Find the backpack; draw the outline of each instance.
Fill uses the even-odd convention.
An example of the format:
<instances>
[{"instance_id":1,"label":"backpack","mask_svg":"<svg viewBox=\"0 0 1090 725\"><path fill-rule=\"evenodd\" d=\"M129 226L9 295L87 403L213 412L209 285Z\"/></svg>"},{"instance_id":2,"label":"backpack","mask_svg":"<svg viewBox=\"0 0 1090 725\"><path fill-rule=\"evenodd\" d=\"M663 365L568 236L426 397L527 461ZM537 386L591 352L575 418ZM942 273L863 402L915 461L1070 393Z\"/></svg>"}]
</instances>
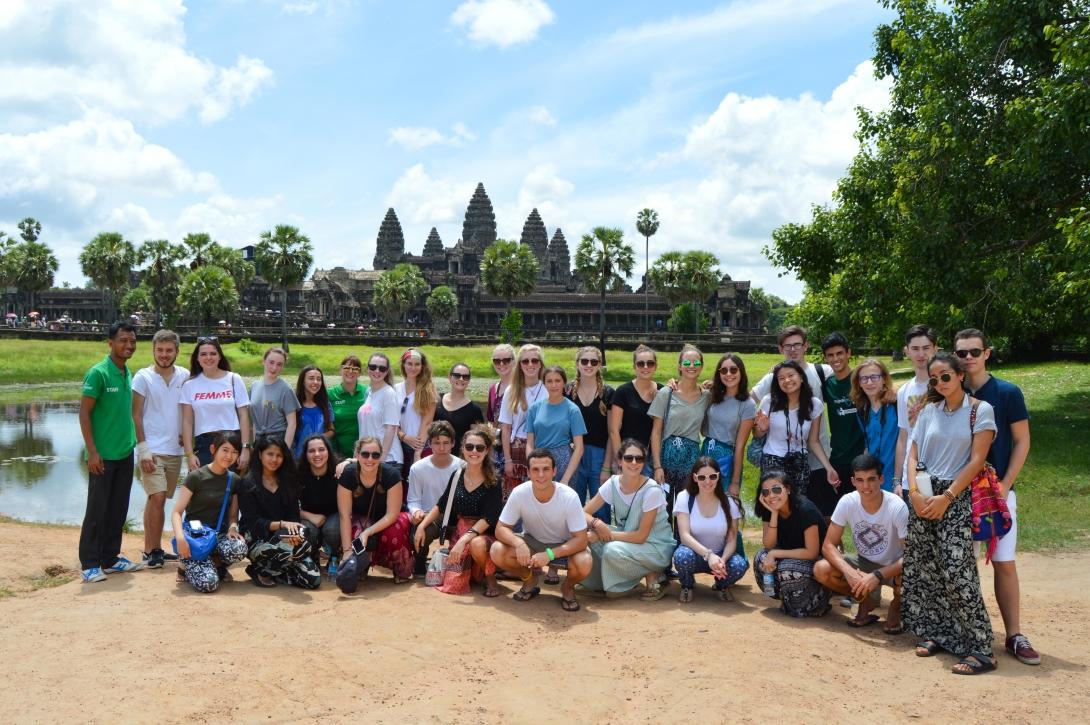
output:
<instances>
[{"instance_id":1,"label":"backpack","mask_svg":"<svg viewBox=\"0 0 1090 725\"><path fill-rule=\"evenodd\" d=\"M986 463L979 473L974 477L970 485L972 513L972 537L974 541L987 541L986 564L989 564L999 539L1006 535L1012 527L1013 521L995 470L991 464ZM975 425L979 401L972 403L970 418L970 428L971 434Z\"/></svg>"}]
</instances>

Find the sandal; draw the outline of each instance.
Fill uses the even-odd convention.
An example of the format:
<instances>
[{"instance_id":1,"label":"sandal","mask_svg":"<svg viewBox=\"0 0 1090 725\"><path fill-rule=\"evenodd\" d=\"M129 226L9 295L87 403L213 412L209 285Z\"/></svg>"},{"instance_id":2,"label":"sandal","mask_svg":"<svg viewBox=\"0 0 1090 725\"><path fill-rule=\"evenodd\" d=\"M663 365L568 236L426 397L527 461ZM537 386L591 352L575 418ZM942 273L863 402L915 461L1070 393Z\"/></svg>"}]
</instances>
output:
<instances>
[{"instance_id":1,"label":"sandal","mask_svg":"<svg viewBox=\"0 0 1090 725\"><path fill-rule=\"evenodd\" d=\"M735 600L732 594L728 588L724 588L717 591L717 595L720 601L727 602L734 602Z\"/></svg>"},{"instance_id":2,"label":"sandal","mask_svg":"<svg viewBox=\"0 0 1090 725\"><path fill-rule=\"evenodd\" d=\"M888 635L897 635L901 634L905 631L905 627L903 623L899 623L894 626L890 626L887 622L887 626L883 627L882 632Z\"/></svg>"},{"instance_id":3,"label":"sandal","mask_svg":"<svg viewBox=\"0 0 1090 725\"><path fill-rule=\"evenodd\" d=\"M179 566L176 571L176 583L184 583L187 581L184 574L185 570Z\"/></svg>"},{"instance_id":4,"label":"sandal","mask_svg":"<svg viewBox=\"0 0 1090 725\"><path fill-rule=\"evenodd\" d=\"M521 602L527 602L539 595L541 591L540 586L534 586L533 588L528 590L524 589L520 589L512 595L512 599Z\"/></svg>"},{"instance_id":5,"label":"sandal","mask_svg":"<svg viewBox=\"0 0 1090 725\"><path fill-rule=\"evenodd\" d=\"M692 602L693 598L693 590L690 588L682 587L679 596L679 603L688 603Z\"/></svg>"},{"instance_id":6,"label":"sandal","mask_svg":"<svg viewBox=\"0 0 1090 725\"><path fill-rule=\"evenodd\" d=\"M971 654L964 657L952 667L952 673L960 675L976 675L995 670L997 667L995 660L982 655Z\"/></svg>"},{"instance_id":7,"label":"sandal","mask_svg":"<svg viewBox=\"0 0 1090 725\"><path fill-rule=\"evenodd\" d=\"M580 610L580 604L575 598L569 599L562 596L561 601L561 606L564 611L571 612L576 612Z\"/></svg>"},{"instance_id":8,"label":"sandal","mask_svg":"<svg viewBox=\"0 0 1090 725\"><path fill-rule=\"evenodd\" d=\"M860 620L853 618L846 620L848 626L854 628L863 628L874 624L879 621L879 616L875 614L869 614L864 620Z\"/></svg>"},{"instance_id":9,"label":"sandal","mask_svg":"<svg viewBox=\"0 0 1090 725\"><path fill-rule=\"evenodd\" d=\"M924 640L917 643L915 651L916 656L921 657L929 657L933 656L943 649L938 643L932 640Z\"/></svg>"},{"instance_id":10,"label":"sandal","mask_svg":"<svg viewBox=\"0 0 1090 725\"><path fill-rule=\"evenodd\" d=\"M497 589L488 587L486 586L483 592L483 596L490 598L494 598L500 596L501 592Z\"/></svg>"},{"instance_id":11,"label":"sandal","mask_svg":"<svg viewBox=\"0 0 1090 725\"><path fill-rule=\"evenodd\" d=\"M273 588L277 586L276 581L268 577L262 575L251 565L246 566L245 572L256 586L263 588Z\"/></svg>"},{"instance_id":12,"label":"sandal","mask_svg":"<svg viewBox=\"0 0 1090 725\"><path fill-rule=\"evenodd\" d=\"M544 583L548 585L560 585L560 578L558 574L549 572L544 577Z\"/></svg>"},{"instance_id":13,"label":"sandal","mask_svg":"<svg viewBox=\"0 0 1090 725\"><path fill-rule=\"evenodd\" d=\"M666 593L666 586L656 582L652 587L647 587L641 595L641 598L646 601L657 601L664 597Z\"/></svg>"}]
</instances>

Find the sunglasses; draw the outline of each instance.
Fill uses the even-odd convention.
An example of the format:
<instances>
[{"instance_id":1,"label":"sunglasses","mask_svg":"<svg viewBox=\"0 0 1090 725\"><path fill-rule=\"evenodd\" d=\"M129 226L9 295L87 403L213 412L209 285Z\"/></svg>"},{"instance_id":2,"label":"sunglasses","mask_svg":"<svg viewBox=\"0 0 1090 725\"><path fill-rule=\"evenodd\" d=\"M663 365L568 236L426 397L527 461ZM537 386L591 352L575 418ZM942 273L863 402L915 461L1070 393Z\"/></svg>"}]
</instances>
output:
<instances>
[{"instance_id":1,"label":"sunglasses","mask_svg":"<svg viewBox=\"0 0 1090 725\"><path fill-rule=\"evenodd\" d=\"M463 452L480 452L482 453L486 451L488 447L485 444L463 443L462 448Z\"/></svg>"},{"instance_id":2,"label":"sunglasses","mask_svg":"<svg viewBox=\"0 0 1090 725\"><path fill-rule=\"evenodd\" d=\"M698 368L703 366L703 362L699 360L683 360L679 363L681 367L690 368Z\"/></svg>"},{"instance_id":3,"label":"sunglasses","mask_svg":"<svg viewBox=\"0 0 1090 725\"><path fill-rule=\"evenodd\" d=\"M406 396L403 401L400 412L403 416L407 408L409 402L409 398L410 397Z\"/></svg>"},{"instance_id":4,"label":"sunglasses","mask_svg":"<svg viewBox=\"0 0 1090 725\"><path fill-rule=\"evenodd\" d=\"M520 360L520 364L525 366L534 365L541 365L541 358L528 358Z\"/></svg>"},{"instance_id":5,"label":"sunglasses","mask_svg":"<svg viewBox=\"0 0 1090 725\"><path fill-rule=\"evenodd\" d=\"M451 379L469 381L471 378L471 374L467 373L463 374L464 373L450 373Z\"/></svg>"},{"instance_id":6,"label":"sunglasses","mask_svg":"<svg viewBox=\"0 0 1090 725\"><path fill-rule=\"evenodd\" d=\"M776 485L769 488L761 488L759 492L762 497L767 496L771 494L777 495L782 494L784 490L782 486Z\"/></svg>"},{"instance_id":7,"label":"sunglasses","mask_svg":"<svg viewBox=\"0 0 1090 725\"><path fill-rule=\"evenodd\" d=\"M362 450L357 454L360 459L366 459L379 460L382 456L382 451L368 451Z\"/></svg>"},{"instance_id":8,"label":"sunglasses","mask_svg":"<svg viewBox=\"0 0 1090 725\"><path fill-rule=\"evenodd\" d=\"M640 463L644 462L646 458L644 455L634 454L623 454L621 457L623 461L630 463Z\"/></svg>"},{"instance_id":9,"label":"sunglasses","mask_svg":"<svg viewBox=\"0 0 1090 725\"><path fill-rule=\"evenodd\" d=\"M642 369L648 368L652 368L657 366L657 361L651 360L639 360L634 362L635 367Z\"/></svg>"},{"instance_id":10,"label":"sunglasses","mask_svg":"<svg viewBox=\"0 0 1090 725\"><path fill-rule=\"evenodd\" d=\"M217 336L202 336L197 338L198 345L208 343L215 343L219 340Z\"/></svg>"},{"instance_id":11,"label":"sunglasses","mask_svg":"<svg viewBox=\"0 0 1090 725\"><path fill-rule=\"evenodd\" d=\"M881 381L883 377L881 374L868 374L864 375L860 375L858 378L861 383L875 383Z\"/></svg>"},{"instance_id":12,"label":"sunglasses","mask_svg":"<svg viewBox=\"0 0 1090 725\"><path fill-rule=\"evenodd\" d=\"M728 366L724 366L718 369L718 373L722 375L725 374L737 374L741 371L738 367Z\"/></svg>"},{"instance_id":13,"label":"sunglasses","mask_svg":"<svg viewBox=\"0 0 1090 725\"><path fill-rule=\"evenodd\" d=\"M720 477L720 473L713 473L709 474L697 474L693 477L699 482L710 481L717 481Z\"/></svg>"},{"instance_id":14,"label":"sunglasses","mask_svg":"<svg viewBox=\"0 0 1090 725\"><path fill-rule=\"evenodd\" d=\"M367 367L369 371L376 371L384 373L389 369L387 365L372 364L368 363Z\"/></svg>"},{"instance_id":15,"label":"sunglasses","mask_svg":"<svg viewBox=\"0 0 1090 725\"><path fill-rule=\"evenodd\" d=\"M340 368L345 372L353 372L357 373L361 372L361 368L359 366L351 365L344 365Z\"/></svg>"},{"instance_id":16,"label":"sunglasses","mask_svg":"<svg viewBox=\"0 0 1090 725\"><path fill-rule=\"evenodd\" d=\"M931 386L937 385L940 380L944 383L949 383L955 376L949 372L945 372L938 376L932 376L928 379Z\"/></svg>"},{"instance_id":17,"label":"sunglasses","mask_svg":"<svg viewBox=\"0 0 1090 725\"><path fill-rule=\"evenodd\" d=\"M983 354L984 350L980 348L974 348L966 350L957 350L955 353L958 358L964 359L970 356L970 355L974 358L979 358Z\"/></svg>"},{"instance_id":18,"label":"sunglasses","mask_svg":"<svg viewBox=\"0 0 1090 725\"><path fill-rule=\"evenodd\" d=\"M577 361L581 365L587 366L596 367L600 364L600 360L596 359L591 359L581 358Z\"/></svg>"},{"instance_id":19,"label":"sunglasses","mask_svg":"<svg viewBox=\"0 0 1090 725\"><path fill-rule=\"evenodd\" d=\"M510 365L513 361L513 357L506 357L504 358L492 358L492 363L495 365Z\"/></svg>"},{"instance_id":20,"label":"sunglasses","mask_svg":"<svg viewBox=\"0 0 1090 725\"><path fill-rule=\"evenodd\" d=\"M794 351L803 349L806 343L793 343L789 344L785 344L782 346L783 350L788 351Z\"/></svg>"}]
</instances>

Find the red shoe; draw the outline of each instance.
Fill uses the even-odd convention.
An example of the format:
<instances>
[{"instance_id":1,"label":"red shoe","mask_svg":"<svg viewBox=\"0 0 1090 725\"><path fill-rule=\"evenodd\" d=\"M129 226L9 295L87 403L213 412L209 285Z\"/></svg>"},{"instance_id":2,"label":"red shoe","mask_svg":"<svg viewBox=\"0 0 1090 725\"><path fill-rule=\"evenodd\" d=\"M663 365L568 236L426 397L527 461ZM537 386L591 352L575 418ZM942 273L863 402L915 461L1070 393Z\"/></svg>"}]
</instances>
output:
<instances>
[{"instance_id":1,"label":"red shoe","mask_svg":"<svg viewBox=\"0 0 1090 725\"><path fill-rule=\"evenodd\" d=\"M1039 665L1041 661L1040 655L1033 648L1025 635L1019 633L1006 638L1005 647L1008 652L1024 664L1031 665Z\"/></svg>"}]
</instances>

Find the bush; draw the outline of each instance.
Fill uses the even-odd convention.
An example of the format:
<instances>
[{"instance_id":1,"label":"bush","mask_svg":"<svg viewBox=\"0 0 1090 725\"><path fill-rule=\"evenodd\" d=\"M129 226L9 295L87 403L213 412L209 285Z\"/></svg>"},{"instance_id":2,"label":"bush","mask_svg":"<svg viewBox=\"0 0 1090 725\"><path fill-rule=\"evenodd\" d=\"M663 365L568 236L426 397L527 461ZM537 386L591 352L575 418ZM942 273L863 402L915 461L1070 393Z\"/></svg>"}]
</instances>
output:
<instances>
[{"instance_id":1,"label":"bush","mask_svg":"<svg viewBox=\"0 0 1090 725\"><path fill-rule=\"evenodd\" d=\"M516 346L523 336L523 322L521 312L517 309L513 309L502 319L500 327L500 337L502 342Z\"/></svg>"},{"instance_id":2,"label":"bush","mask_svg":"<svg viewBox=\"0 0 1090 725\"><path fill-rule=\"evenodd\" d=\"M258 344L247 338L242 338L238 343L239 351L247 355L261 355L262 351Z\"/></svg>"}]
</instances>

